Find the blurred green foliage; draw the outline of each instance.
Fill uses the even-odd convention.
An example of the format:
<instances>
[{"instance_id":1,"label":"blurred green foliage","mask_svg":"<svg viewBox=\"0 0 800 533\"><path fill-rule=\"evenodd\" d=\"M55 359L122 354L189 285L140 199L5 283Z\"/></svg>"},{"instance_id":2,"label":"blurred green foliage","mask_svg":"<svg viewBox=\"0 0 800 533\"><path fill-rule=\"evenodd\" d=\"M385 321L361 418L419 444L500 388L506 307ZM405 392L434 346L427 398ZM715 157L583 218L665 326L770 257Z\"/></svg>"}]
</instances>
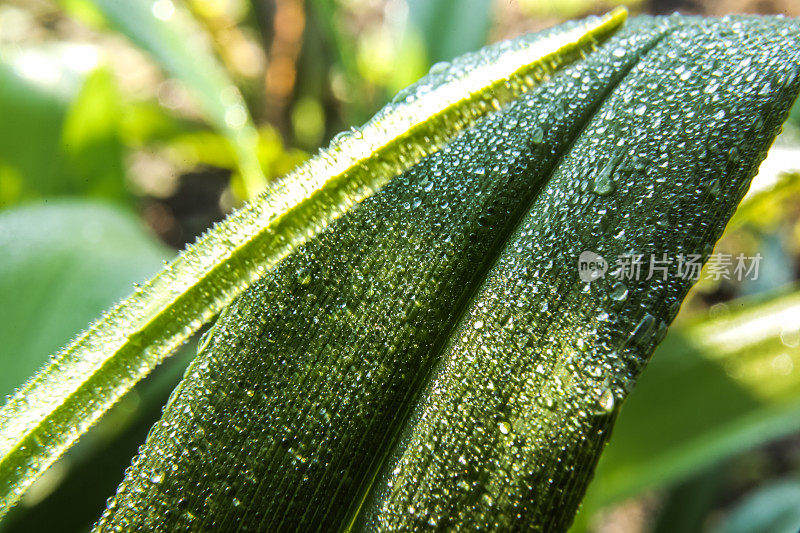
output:
<instances>
[{"instance_id":1,"label":"blurred green foliage","mask_svg":"<svg viewBox=\"0 0 800 533\"><path fill-rule=\"evenodd\" d=\"M45 363L49 354L54 353L113 303L133 290L133 282L143 281L161 268L163 260L171 257L171 252L156 240L130 212L102 203L77 200L59 200L42 204L17 207L0 212L0 297L0 338L4 339L0 357L0 398L8 395Z\"/></svg>"},{"instance_id":2,"label":"blurred green foliage","mask_svg":"<svg viewBox=\"0 0 800 533\"><path fill-rule=\"evenodd\" d=\"M800 372L793 370L800 366L800 292L762 296L756 300L732 301L712 316L700 318L672 329L657 350L647 370L623 407L611 441L601 459L583 505L585 514L653 488L663 488L690 478L697 472L703 472L738 454L770 441L788 436L800 430Z\"/></svg>"},{"instance_id":3,"label":"blurred green foliage","mask_svg":"<svg viewBox=\"0 0 800 533\"><path fill-rule=\"evenodd\" d=\"M107 70L100 68L87 73L80 70L80 64L70 63L68 58L92 53L73 44L32 49L5 56L0 62L0 112L4 126L0 131L0 206L44 196L61 195L83 195L122 200L127 198L123 180L124 168L119 131L119 97L114 79Z\"/></svg>"},{"instance_id":4,"label":"blurred green foliage","mask_svg":"<svg viewBox=\"0 0 800 533\"><path fill-rule=\"evenodd\" d=\"M738 504L720 527L713 529L714 533L759 533L767 531L773 533L793 533L797 531L797 526L800 521L800 507L797 503L800 499L800 481L796 479L787 479L767 485L745 498Z\"/></svg>"}]
</instances>

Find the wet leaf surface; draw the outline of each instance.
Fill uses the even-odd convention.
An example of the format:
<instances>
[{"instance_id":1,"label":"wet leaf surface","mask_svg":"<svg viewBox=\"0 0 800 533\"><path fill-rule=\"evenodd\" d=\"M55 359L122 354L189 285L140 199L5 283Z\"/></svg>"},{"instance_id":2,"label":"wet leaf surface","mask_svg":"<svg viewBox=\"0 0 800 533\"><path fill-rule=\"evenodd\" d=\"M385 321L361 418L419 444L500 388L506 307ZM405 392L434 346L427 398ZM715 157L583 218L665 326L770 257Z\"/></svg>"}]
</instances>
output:
<instances>
[{"instance_id":1,"label":"wet leaf surface","mask_svg":"<svg viewBox=\"0 0 800 533\"><path fill-rule=\"evenodd\" d=\"M638 18L583 60L556 73L389 182L284 259L226 309L167 406L98 525L98 530L239 528L243 530L406 530L415 529L564 530L569 526L621 404L676 313L691 281L656 271L618 281L608 266L626 254L654 255L660 260L693 254L707 258L798 94L798 22L773 18ZM586 282L579 275L579 257L587 251L607 262L605 275Z\"/></svg>"}]
</instances>

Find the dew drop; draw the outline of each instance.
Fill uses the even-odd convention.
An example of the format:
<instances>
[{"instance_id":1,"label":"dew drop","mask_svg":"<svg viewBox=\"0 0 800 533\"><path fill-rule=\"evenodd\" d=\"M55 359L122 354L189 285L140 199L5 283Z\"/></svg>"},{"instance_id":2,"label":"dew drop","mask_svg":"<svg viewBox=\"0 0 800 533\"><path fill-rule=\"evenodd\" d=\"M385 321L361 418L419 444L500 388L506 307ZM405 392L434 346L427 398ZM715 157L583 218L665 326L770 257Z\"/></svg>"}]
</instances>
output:
<instances>
[{"instance_id":1,"label":"dew drop","mask_svg":"<svg viewBox=\"0 0 800 533\"><path fill-rule=\"evenodd\" d=\"M614 301L621 302L627 299L629 292L627 286L621 282L617 282L612 288L608 296Z\"/></svg>"},{"instance_id":2,"label":"dew drop","mask_svg":"<svg viewBox=\"0 0 800 533\"><path fill-rule=\"evenodd\" d=\"M164 474L161 470L157 470L152 473L150 477L150 481L155 484L158 484L162 482L164 478Z\"/></svg>"},{"instance_id":3,"label":"dew drop","mask_svg":"<svg viewBox=\"0 0 800 533\"><path fill-rule=\"evenodd\" d=\"M544 139L544 131L541 127L537 126L532 130L531 137L531 141L535 144L541 144Z\"/></svg>"},{"instance_id":4,"label":"dew drop","mask_svg":"<svg viewBox=\"0 0 800 533\"><path fill-rule=\"evenodd\" d=\"M301 268L297 270L296 275L297 282L301 285L308 285L311 280L311 275L310 271L306 268Z\"/></svg>"},{"instance_id":5,"label":"dew drop","mask_svg":"<svg viewBox=\"0 0 800 533\"><path fill-rule=\"evenodd\" d=\"M597 402L600 410L600 414L610 413L614 409L615 403L615 398L613 392L609 389L604 389L598 398Z\"/></svg>"},{"instance_id":6,"label":"dew drop","mask_svg":"<svg viewBox=\"0 0 800 533\"><path fill-rule=\"evenodd\" d=\"M708 186L708 191L710 195L714 198L718 198L720 194L721 190L720 183L718 179L714 179Z\"/></svg>"},{"instance_id":7,"label":"dew drop","mask_svg":"<svg viewBox=\"0 0 800 533\"><path fill-rule=\"evenodd\" d=\"M618 153L612 158L598 174L594 181L593 190L596 194L603 196L610 194L615 190L616 185L613 179L613 175L622 158L622 154Z\"/></svg>"},{"instance_id":8,"label":"dew drop","mask_svg":"<svg viewBox=\"0 0 800 533\"><path fill-rule=\"evenodd\" d=\"M642 345L649 339L655 325L656 320L650 313L645 313L644 317L640 320L630 338L631 343Z\"/></svg>"}]
</instances>

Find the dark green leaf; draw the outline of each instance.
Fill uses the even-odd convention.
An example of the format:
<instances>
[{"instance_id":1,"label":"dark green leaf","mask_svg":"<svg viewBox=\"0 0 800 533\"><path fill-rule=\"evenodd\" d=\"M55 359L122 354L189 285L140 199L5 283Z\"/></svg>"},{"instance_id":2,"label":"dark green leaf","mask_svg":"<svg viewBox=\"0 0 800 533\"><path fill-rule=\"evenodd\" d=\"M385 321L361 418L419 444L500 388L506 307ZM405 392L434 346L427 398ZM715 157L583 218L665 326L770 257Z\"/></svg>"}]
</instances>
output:
<instances>
[{"instance_id":1,"label":"dark green leaf","mask_svg":"<svg viewBox=\"0 0 800 533\"><path fill-rule=\"evenodd\" d=\"M708 255L800 90L798 22L771 18L639 19L580 62L559 72L388 183L282 261L226 309L155 426L98 528L305 530L523 529L562 530L569 525L621 403L675 314L691 282L676 275L618 282L610 275L590 283L579 280L577 265L583 251L594 251L612 261L623 253Z\"/></svg>"},{"instance_id":2,"label":"dark green leaf","mask_svg":"<svg viewBox=\"0 0 800 533\"><path fill-rule=\"evenodd\" d=\"M487 48L482 53L465 56L448 67L436 69L402 93L362 127L336 137L329 147L284 177L274 182L263 194L213 228L135 292L106 313L60 352L0 408L0 516L20 497L26 488L81 434L123 394L255 280L266 274L274 265L380 187L444 145L479 120L548 79L555 72L584 57L619 28L627 17L623 10L598 18L567 25L542 36Z\"/></svg>"}]
</instances>

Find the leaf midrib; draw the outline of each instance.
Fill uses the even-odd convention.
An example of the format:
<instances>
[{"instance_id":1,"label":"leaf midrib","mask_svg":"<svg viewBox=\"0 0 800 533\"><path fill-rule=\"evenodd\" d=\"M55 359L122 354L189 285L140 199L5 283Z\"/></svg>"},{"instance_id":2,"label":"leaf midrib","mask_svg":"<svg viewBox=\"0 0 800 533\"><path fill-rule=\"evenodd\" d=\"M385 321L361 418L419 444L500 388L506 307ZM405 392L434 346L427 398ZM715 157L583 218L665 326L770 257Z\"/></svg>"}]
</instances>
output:
<instances>
[{"instance_id":1,"label":"leaf midrib","mask_svg":"<svg viewBox=\"0 0 800 533\"><path fill-rule=\"evenodd\" d=\"M353 531L356 523L361 517L361 512L375 482L379 477L401 438L416 407L416 401L436 373L435 371L444 361L443 355L458 326L462 322L470 308L470 303L481 288L485 279L500 257L514 231L531 208L541 191L551 179L563 159L594 117L597 111L643 57L655 47L658 43L675 30L676 26L665 28L644 47L633 62L618 73L617 77L602 92L600 97L588 107L579 120L571 138L560 144L561 148L552 159L552 164L542 174L542 178L536 188L532 190L517 210L510 215L489 248L484 261L479 264L469 280L467 289L453 305L455 312L448 327L444 328L431 347L432 356L426 359L428 363L418 375L403 402L403 409L391 431L379 442L379 447L383 452L372 461L369 469L370 473L358 489L344 520L337 530L343 533ZM330 501L335 502L333 496Z\"/></svg>"}]
</instances>

